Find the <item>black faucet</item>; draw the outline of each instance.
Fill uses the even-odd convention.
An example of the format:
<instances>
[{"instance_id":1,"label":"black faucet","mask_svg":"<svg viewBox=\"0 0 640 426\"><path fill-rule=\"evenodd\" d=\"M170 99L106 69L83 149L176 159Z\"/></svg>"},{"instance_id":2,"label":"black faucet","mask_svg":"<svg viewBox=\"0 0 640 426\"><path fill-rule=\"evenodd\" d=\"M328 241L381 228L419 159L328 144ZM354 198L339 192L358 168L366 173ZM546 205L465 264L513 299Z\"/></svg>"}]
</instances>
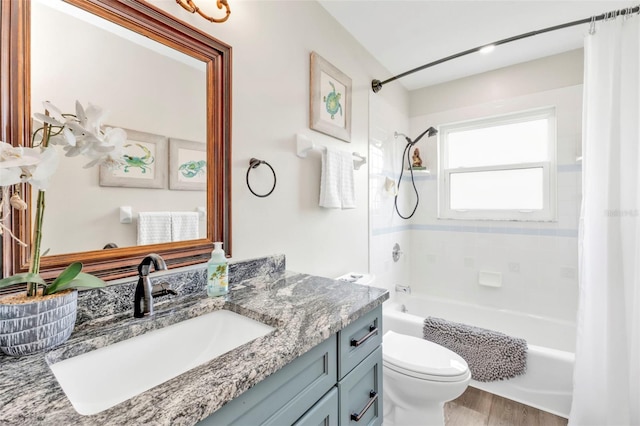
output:
<instances>
[{"instance_id":1,"label":"black faucet","mask_svg":"<svg viewBox=\"0 0 640 426\"><path fill-rule=\"evenodd\" d=\"M163 283L152 285L149 276L151 265L153 264L155 271L166 270L166 264L160 255L153 253L148 255L142 260L138 266L139 278L135 291L134 302L134 317L139 318L153 315L153 297L170 294L176 295L177 293L169 287L169 284Z\"/></svg>"}]
</instances>

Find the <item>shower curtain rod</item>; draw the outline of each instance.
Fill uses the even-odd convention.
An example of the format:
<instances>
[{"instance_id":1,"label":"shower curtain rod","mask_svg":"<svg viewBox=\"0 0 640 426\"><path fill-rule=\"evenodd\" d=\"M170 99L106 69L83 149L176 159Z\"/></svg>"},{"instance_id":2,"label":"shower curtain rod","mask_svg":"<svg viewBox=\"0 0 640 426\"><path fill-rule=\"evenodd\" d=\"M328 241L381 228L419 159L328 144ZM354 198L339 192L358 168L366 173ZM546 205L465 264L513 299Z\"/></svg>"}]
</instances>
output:
<instances>
[{"instance_id":1,"label":"shower curtain rod","mask_svg":"<svg viewBox=\"0 0 640 426\"><path fill-rule=\"evenodd\" d=\"M477 52L486 47L491 46L496 46L537 35L577 25L615 18L619 16L626 16L635 13L640 13L640 5L631 8L627 8L605 13L595 16L562 24L522 34L487 44L452 55L426 64L392 77L384 81L381 81L376 79L372 80L371 86L374 93L378 93L382 88L383 85L411 74L442 63L473 53Z\"/></svg>"}]
</instances>

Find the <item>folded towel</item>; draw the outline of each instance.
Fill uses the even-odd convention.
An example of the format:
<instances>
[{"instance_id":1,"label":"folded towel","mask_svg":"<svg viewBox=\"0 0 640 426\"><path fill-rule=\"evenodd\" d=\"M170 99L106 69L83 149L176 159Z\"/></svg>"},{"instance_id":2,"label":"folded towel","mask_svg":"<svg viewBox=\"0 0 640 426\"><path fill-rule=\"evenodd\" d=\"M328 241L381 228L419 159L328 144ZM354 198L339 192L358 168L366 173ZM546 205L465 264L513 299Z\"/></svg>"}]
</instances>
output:
<instances>
[{"instance_id":1,"label":"folded towel","mask_svg":"<svg viewBox=\"0 0 640 426\"><path fill-rule=\"evenodd\" d=\"M340 208L341 206L339 181L341 164L339 151L337 151L327 147L322 153L321 166L320 198L319 205L326 208Z\"/></svg>"},{"instance_id":2,"label":"folded towel","mask_svg":"<svg viewBox=\"0 0 640 426\"><path fill-rule=\"evenodd\" d=\"M198 212L171 212L171 238L172 242L199 239L199 216Z\"/></svg>"},{"instance_id":3,"label":"folded towel","mask_svg":"<svg viewBox=\"0 0 640 426\"><path fill-rule=\"evenodd\" d=\"M341 165L340 186L341 204L343 209L351 209L356 208L355 202L354 173L353 156L351 152L341 151L340 154Z\"/></svg>"},{"instance_id":4,"label":"folded towel","mask_svg":"<svg viewBox=\"0 0 640 426\"><path fill-rule=\"evenodd\" d=\"M499 332L448 321L440 318L428 317L424 321L423 333L425 339L446 347L459 355L468 363L473 379L483 382L510 378L526 373L527 342L523 339L512 337Z\"/></svg>"},{"instance_id":5,"label":"folded towel","mask_svg":"<svg viewBox=\"0 0 640 426\"><path fill-rule=\"evenodd\" d=\"M138 232L137 245L143 245L161 243L171 242L171 237L172 233L171 224L172 220L170 212L140 212L138 216Z\"/></svg>"},{"instance_id":6,"label":"folded towel","mask_svg":"<svg viewBox=\"0 0 640 426\"><path fill-rule=\"evenodd\" d=\"M351 153L337 150L327 147L322 156L322 163L319 206L327 208L355 208L355 197L353 171L353 159Z\"/></svg>"}]
</instances>

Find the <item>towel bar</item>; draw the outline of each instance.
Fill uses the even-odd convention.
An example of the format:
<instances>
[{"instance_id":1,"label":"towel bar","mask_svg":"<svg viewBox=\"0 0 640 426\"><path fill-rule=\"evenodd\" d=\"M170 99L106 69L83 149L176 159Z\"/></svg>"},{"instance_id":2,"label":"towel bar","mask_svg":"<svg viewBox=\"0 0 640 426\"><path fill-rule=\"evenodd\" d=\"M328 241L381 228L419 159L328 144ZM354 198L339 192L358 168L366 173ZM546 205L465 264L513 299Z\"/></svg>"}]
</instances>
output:
<instances>
[{"instance_id":1,"label":"towel bar","mask_svg":"<svg viewBox=\"0 0 640 426\"><path fill-rule=\"evenodd\" d=\"M133 211L131 206L120 206L119 210L120 224L131 224L133 221ZM206 218L206 208L202 206L199 206L194 209L198 214L200 219Z\"/></svg>"},{"instance_id":2,"label":"towel bar","mask_svg":"<svg viewBox=\"0 0 640 426\"><path fill-rule=\"evenodd\" d=\"M297 152L296 153L298 157L302 158L306 158L309 151L319 151L321 152L327 149L327 147L322 145L318 145L314 143L311 139L306 136L301 134L297 134L296 137ZM363 156L356 152L352 153L354 160L354 169L357 170L363 165L366 164L367 160L365 156Z\"/></svg>"}]
</instances>

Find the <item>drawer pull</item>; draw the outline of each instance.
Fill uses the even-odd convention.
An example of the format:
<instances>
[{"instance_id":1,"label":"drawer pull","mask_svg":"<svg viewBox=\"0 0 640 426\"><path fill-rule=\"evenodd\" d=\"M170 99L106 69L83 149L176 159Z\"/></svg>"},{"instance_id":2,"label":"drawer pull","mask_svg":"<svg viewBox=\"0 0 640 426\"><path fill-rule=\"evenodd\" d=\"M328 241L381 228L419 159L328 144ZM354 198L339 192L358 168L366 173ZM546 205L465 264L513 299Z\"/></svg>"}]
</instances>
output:
<instances>
[{"instance_id":1,"label":"drawer pull","mask_svg":"<svg viewBox=\"0 0 640 426\"><path fill-rule=\"evenodd\" d=\"M369 328L369 333L367 334L359 340L353 339L351 339L350 345L356 347L360 346L361 345L366 342L369 338L378 333L378 328L373 325L372 324Z\"/></svg>"},{"instance_id":2,"label":"drawer pull","mask_svg":"<svg viewBox=\"0 0 640 426\"><path fill-rule=\"evenodd\" d=\"M377 393L373 390L371 390L369 394L370 399L369 400L365 407L362 409L360 413L352 413L350 417L351 421L355 421L358 422L366 413L371 406L377 401L378 397L378 393Z\"/></svg>"}]
</instances>

